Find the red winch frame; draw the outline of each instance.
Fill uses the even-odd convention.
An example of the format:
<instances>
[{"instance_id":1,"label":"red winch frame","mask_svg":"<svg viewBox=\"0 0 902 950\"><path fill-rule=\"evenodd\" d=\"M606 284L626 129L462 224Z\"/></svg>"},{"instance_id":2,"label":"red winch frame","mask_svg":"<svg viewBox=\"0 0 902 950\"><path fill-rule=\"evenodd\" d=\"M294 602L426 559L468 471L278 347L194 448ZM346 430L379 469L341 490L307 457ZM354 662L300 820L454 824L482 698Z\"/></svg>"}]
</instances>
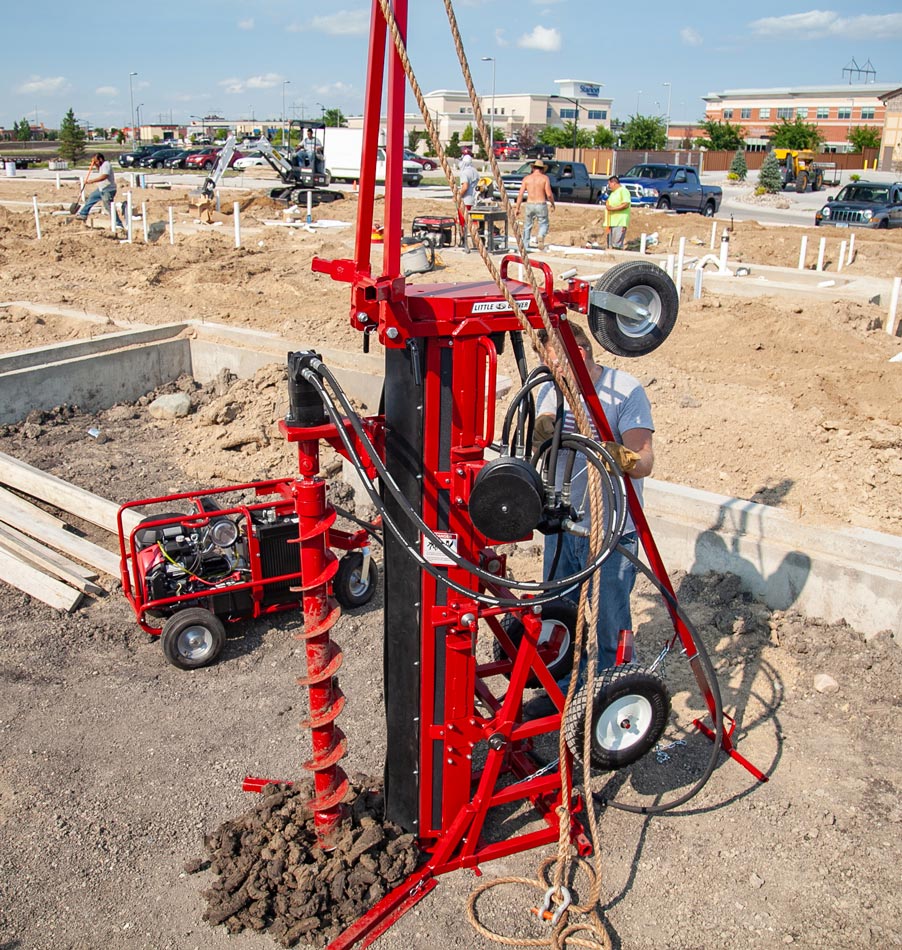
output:
<instances>
[{"instance_id":1,"label":"red winch frame","mask_svg":"<svg viewBox=\"0 0 902 950\"><path fill-rule=\"evenodd\" d=\"M385 529L385 683L387 743L385 774L386 818L415 833L428 858L414 874L329 945L332 950L371 943L436 884L437 875L559 840L556 806L572 797L555 762L545 766L532 757L534 737L560 731L564 698L546 666L539 643L542 611L523 596L514 608L487 606L475 597L483 592L512 600L516 594L505 585L505 562L471 523L467 504L492 439L498 339L523 327L493 281L407 286L401 268L401 212L406 78L378 1L373 0L354 259L313 261L313 270L351 284L350 324L365 334L375 333L386 350L384 414L363 420L389 473L423 521L462 556L498 579L489 585L434 551L405 517L400 503L386 492L385 517L401 525L402 539ZM343 702L335 677L340 653L328 637L339 611L330 595L330 557L323 533L333 517L319 473L319 441L324 440L347 456L334 425L299 426L283 423L286 439L298 443L301 564L308 674L314 754L307 766L316 776L315 820L325 846L339 821L346 780L338 764L345 751L344 738L334 721ZM552 321L559 326L567 357L602 439L613 437L567 321L567 312L588 313L590 286L577 278L558 291L548 265L533 263L544 279L541 296ZM388 112L382 269L373 275L371 249L380 117L386 64ZM629 507L653 574L672 596L674 592L633 488L626 479ZM669 603L674 631L697 679L713 721L716 706L692 634ZM540 329L543 320L529 286L508 276L518 257L506 256L501 265L502 280L531 324ZM522 694L531 676L540 682L559 711L540 719L522 722ZM477 662L477 631L488 629L509 659ZM539 829L517 833L509 813L529 803L546 821ZM578 799L571 820L571 840L582 854L592 851L576 815L584 805ZM734 749L728 728L722 729L722 748L761 781L767 778ZM525 631L516 647L500 622L504 614L517 614ZM406 36L408 0L393 0L394 15L402 36ZM419 551L456 590L416 564L409 551ZM486 820L501 811L501 832L490 838ZM264 779L247 779L245 788L259 791ZM373 463L357 443L369 472ZM698 723L712 739L718 731Z\"/></svg>"}]
</instances>

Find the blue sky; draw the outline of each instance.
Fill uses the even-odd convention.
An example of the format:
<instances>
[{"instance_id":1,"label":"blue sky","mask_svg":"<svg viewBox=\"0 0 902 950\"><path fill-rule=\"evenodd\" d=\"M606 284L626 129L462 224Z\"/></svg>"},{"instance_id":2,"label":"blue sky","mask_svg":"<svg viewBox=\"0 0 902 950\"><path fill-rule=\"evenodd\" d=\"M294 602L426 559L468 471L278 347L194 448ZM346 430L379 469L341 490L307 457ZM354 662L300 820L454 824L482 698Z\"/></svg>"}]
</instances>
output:
<instances>
[{"instance_id":1,"label":"blue sky","mask_svg":"<svg viewBox=\"0 0 902 950\"><path fill-rule=\"evenodd\" d=\"M354 115L362 110L369 24L369 3L339 0L332 4L304 4L292 0L155 2L151 4L87 4L46 0L3 4L4 50L0 62L0 125L7 127L26 116L56 128L70 105L79 118L100 126L128 125L130 113L129 77L142 121L187 121L190 116L214 112L232 118L279 118L284 94L288 116L319 116L321 104ZM843 83L843 68L853 60L876 67L878 83L902 82L902 15L898 1L833 2L828 10L765 0L751 4L647 2L640 7L575 0L456 0L455 9L476 85L486 96L491 92L492 64L480 58L495 57L495 92L554 93L554 79L570 78L602 82L616 116L666 113L669 89L673 120L698 118L703 112L702 95L729 88ZM463 88L441 0L410 0L409 51L422 89Z\"/></svg>"}]
</instances>

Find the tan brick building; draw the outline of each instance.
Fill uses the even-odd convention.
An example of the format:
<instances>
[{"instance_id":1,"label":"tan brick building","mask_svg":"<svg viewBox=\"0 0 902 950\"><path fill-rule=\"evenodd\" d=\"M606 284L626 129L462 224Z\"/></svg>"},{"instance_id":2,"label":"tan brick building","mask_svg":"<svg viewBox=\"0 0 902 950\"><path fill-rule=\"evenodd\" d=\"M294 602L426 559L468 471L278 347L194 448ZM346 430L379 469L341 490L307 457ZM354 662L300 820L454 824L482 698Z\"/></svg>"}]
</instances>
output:
<instances>
[{"instance_id":1,"label":"tan brick building","mask_svg":"<svg viewBox=\"0 0 902 950\"><path fill-rule=\"evenodd\" d=\"M898 171L902 174L902 88L898 88L880 97L885 107L885 114L883 132L880 150L880 171Z\"/></svg>"}]
</instances>

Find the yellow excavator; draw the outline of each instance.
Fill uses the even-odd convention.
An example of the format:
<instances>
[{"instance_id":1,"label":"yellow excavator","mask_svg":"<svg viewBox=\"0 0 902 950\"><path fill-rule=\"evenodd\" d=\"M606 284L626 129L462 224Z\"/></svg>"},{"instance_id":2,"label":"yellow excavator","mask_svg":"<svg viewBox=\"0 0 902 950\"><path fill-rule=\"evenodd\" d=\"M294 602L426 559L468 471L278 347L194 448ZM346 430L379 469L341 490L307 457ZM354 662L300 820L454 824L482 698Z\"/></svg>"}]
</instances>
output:
<instances>
[{"instance_id":1,"label":"yellow excavator","mask_svg":"<svg viewBox=\"0 0 902 950\"><path fill-rule=\"evenodd\" d=\"M835 177L836 163L816 162L816 154L810 150L776 148L772 151L780 164L784 190L790 186L794 186L795 190L800 193L807 191L809 186L814 193L821 190L829 173L831 181Z\"/></svg>"}]
</instances>

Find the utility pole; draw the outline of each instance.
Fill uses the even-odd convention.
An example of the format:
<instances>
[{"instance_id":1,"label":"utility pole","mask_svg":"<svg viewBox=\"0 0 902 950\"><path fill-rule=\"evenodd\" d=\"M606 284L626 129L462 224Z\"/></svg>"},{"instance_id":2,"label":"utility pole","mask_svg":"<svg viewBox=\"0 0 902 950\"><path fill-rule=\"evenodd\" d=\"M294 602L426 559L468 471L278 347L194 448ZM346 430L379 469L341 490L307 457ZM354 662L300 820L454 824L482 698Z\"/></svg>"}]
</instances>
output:
<instances>
[{"instance_id":1,"label":"utility pole","mask_svg":"<svg viewBox=\"0 0 902 950\"><path fill-rule=\"evenodd\" d=\"M282 146L285 147L286 143L286 128L285 124L286 120L285 95L285 87L290 84L290 80L284 80L282 84Z\"/></svg>"},{"instance_id":2,"label":"utility pole","mask_svg":"<svg viewBox=\"0 0 902 950\"><path fill-rule=\"evenodd\" d=\"M668 88L668 94L666 118L666 127L665 148L669 148L669 131L671 119L671 108L672 84L669 82L665 82L661 85Z\"/></svg>"},{"instance_id":3,"label":"utility pole","mask_svg":"<svg viewBox=\"0 0 902 950\"><path fill-rule=\"evenodd\" d=\"M495 87L496 61L494 57L488 57L484 56L481 61L490 61L492 64L492 93L491 104L490 127L490 142L488 152L490 156L494 154L494 131L495 109Z\"/></svg>"},{"instance_id":4,"label":"utility pole","mask_svg":"<svg viewBox=\"0 0 902 950\"><path fill-rule=\"evenodd\" d=\"M136 72L130 72L129 77L130 102L131 112L130 116L131 132L132 146L135 147L135 114L132 79L139 74Z\"/></svg>"}]
</instances>

